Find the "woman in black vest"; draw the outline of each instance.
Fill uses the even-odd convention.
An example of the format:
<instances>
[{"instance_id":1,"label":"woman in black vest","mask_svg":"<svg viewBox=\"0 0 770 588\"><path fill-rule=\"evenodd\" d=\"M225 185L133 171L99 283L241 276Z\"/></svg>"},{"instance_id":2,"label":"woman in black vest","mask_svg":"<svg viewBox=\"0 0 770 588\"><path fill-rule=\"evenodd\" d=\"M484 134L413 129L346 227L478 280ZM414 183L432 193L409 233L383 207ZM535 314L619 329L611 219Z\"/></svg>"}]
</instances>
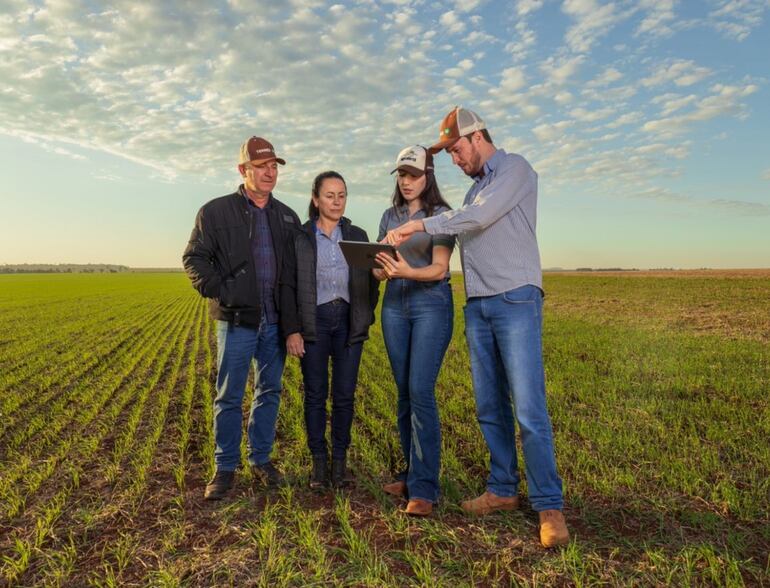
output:
<instances>
[{"instance_id":1,"label":"woman in black vest","mask_svg":"<svg viewBox=\"0 0 770 588\"><path fill-rule=\"evenodd\" d=\"M354 395L363 343L368 337L369 326L373 323L378 294L378 284L369 271L348 266L338 245L339 240L369 241L366 232L343 217L348 193L344 179L338 172L328 171L318 175L313 183L308 219L294 240L294 267L282 288L282 328L287 340L287 353L300 358L304 387L304 411L309 448L313 459L313 467L310 479L311 488L322 489L330 482L335 489L344 486L346 477L346 453L349 446L354 407ZM329 388L329 359L332 363L331 474L326 437L326 404Z\"/></svg>"}]
</instances>

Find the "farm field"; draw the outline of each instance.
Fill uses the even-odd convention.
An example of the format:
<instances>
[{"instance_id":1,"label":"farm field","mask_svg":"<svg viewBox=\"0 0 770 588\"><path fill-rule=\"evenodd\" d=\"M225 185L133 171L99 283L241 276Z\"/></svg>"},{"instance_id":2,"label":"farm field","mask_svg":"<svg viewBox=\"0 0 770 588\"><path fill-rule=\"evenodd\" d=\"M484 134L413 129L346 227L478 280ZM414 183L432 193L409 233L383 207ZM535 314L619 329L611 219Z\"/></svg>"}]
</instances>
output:
<instances>
[{"instance_id":1,"label":"farm field","mask_svg":"<svg viewBox=\"0 0 770 588\"><path fill-rule=\"evenodd\" d=\"M292 483L278 492L252 487L248 467L241 472L232 498L218 503L203 502L203 487L213 471L211 416L217 348L206 307L183 274L0 275L0 585L19 586L487 586L770 585L770 271L555 274L545 275L544 344L549 403L572 543L563 549L544 551L537 542L537 517L525 501L522 510L475 519L464 516L458 504L483 491L488 455L477 425L463 330L461 276L452 276L456 310L454 334L437 389L443 436L442 502L432 519L407 519L380 487L399 466L400 453L395 425L395 391L377 320L365 349L359 382L350 464L357 481L349 491L316 495L305 487L310 460L305 444L299 363L287 360L275 458Z\"/></svg>"}]
</instances>

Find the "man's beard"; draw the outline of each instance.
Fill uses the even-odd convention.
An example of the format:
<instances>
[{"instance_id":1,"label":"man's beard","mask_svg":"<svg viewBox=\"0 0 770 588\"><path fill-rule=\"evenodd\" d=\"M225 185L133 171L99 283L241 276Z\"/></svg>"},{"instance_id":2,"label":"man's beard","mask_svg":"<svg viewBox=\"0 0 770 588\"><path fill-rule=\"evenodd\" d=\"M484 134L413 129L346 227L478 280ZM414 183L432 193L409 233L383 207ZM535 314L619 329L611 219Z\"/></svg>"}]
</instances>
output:
<instances>
[{"instance_id":1,"label":"man's beard","mask_svg":"<svg viewBox=\"0 0 770 588\"><path fill-rule=\"evenodd\" d=\"M474 149L471 156L470 161L470 170L465 172L467 176L472 177L476 176L481 170L481 157L478 151Z\"/></svg>"}]
</instances>

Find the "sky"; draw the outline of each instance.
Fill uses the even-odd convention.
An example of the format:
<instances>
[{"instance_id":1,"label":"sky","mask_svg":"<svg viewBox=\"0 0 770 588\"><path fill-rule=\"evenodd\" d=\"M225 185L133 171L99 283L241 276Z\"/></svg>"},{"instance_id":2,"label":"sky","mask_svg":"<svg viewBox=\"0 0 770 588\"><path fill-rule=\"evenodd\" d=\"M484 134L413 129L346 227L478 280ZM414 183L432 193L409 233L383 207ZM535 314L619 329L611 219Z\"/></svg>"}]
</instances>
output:
<instances>
[{"instance_id":1,"label":"sky","mask_svg":"<svg viewBox=\"0 0 770 588\"><path fill-rule=\"evenodd\" d=\"M399 151L407 145L435 143L440 121L456 104L474 110L484 119L497 147L523 155L539 174L537 231L543 267L711 268L770 267L770 0L510 0L353 0L336 4L314 0L145 2L0 0L0 263L113 263L139 267L178 267L198 208L210 199L233 192L241 181L236 168L239 145L252 134L268 138L288 164L281 168L275 195L305 218L312 180L321 171L334 168L346 177L349 195L346 215L375 238L381 214L390 203L395 179L389 174ZM435 160L438 183L451 206L460 206L471 181L442 152Z\"/></svg>"}]
</instances>

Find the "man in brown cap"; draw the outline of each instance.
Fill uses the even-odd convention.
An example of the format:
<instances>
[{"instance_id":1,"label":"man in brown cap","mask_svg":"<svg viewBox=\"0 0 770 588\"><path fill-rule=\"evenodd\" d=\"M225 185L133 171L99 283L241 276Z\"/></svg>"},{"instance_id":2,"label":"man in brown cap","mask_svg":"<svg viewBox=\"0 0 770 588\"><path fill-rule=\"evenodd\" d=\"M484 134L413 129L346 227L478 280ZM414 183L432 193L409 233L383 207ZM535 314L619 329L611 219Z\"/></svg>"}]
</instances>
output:
<instances>
[{"instance_id":1,"label":"man in brown cap","mask_svg":"<svg viewBox=\"0 0 770 588\"><path fill-rule=\"evenodd\" d=\"M468 514L483 515L495 511L516 509L519 505L518 493L520 480L515 439L515 421L518 425L522 442L530 504L539 513L541 542L546 548L566 544L570 539L563 513L562 483L556 468L550 419L547 411L542 353L542 275L536 235L537 174L523 157L495 147L484 122L475 112L457 106L440 122L438 142L430 148L433 153L446 149L452 160L474 183L467 193L462 207L420 220L412 220L390 231L386 238L395 246L416 232L457 235L463 268L467 302L465 309L465 329L470 358L478 422L490 452L490 469L485 492L479 497L463 502L462 507Z\"/></svg>"},{"instance_id":2,"label":"man in brown cap","mask_svg":"<svg viewBox=\"0 0 770 588\"><path fill-rule=\"evenodd\" d=\"M248 460L255 478L272 487L281 484L284 478L271 461L286 350L284 338L279 329L279 287L284 260L301 222L295 212L272 195L278 176L278 164L285 165L285 160L276 156L272 143L254 135L241 146L237 168L244 181L236 192L210 201L199 210L191 236L183 255L183 265L196 290L209 300L210 315L216 320L217 344L217 394L214 401L215 475L205 488L206 500L222 499L233 486L235 471L241 460L240 447L242 432L242 402L250 366L254 366L254 390L248 422Z\"/></svg>"}]
</instances>

